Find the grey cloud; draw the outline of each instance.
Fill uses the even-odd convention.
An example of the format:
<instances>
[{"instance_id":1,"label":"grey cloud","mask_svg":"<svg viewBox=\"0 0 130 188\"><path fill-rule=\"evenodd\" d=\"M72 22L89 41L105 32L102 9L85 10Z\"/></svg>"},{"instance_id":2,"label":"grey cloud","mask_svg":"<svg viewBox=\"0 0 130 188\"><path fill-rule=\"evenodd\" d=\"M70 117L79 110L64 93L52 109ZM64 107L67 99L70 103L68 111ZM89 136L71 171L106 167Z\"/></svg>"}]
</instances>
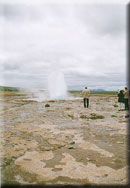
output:
<instances>
[{"instance_id":1,"label":"grey cloud","mask_svg":"<svg viewBox=\"0 0 130 188\"><path fill-rule=\"evenodd\" d=\"M67 84L69 88L78 88L83 87L87 82L90 87L104 87L109 88L114 86L116 89L121 83L121 85L125 84L125 71L126 67L125 65L126 61L125 36L125 7L117 5L103 5L99 6L81 5L53 5L49 6L45 5L40 6L36 5L26 6L14 4L16 5L4 5L4 17L6 18L4 21L3 27L5 31L4 38L0 37L0 42L4 42L4 47L1 51L3 52L4 72L4 80L7 85L24 85L25 81L27 86L46 87L47 83L47 77L50 71L57 68L64 73Z\"/></svg>"},{"instance_id":2,"label":"grey cloud","mask_svg":"<svg viewBox=\"0 0 130 188\"><path fill-rule=\"evenodd\" d=\"M119 35L126 31L126 6L124 5L117 4L113 5L109 4L105 5L106 4L103 4L99 5L94 5L81 6L77 8L78 17L86 26L86 27L90 26L91 30L97 34L99 33L101 35L111 35L115 37L117 35Z\"/></svg>"},{"instance_id":3,"label":"grey cloud","mask_svg":"<svg viewBox=\"0 0 130 188\"><path fill-rule=\"evenodd\" d=\"M3 66L4 71L5 70L17 70L18 68L19 67L15 65L5 64Z\"/></svg>"},{"instance_id":4,"label":"grey cloud","mask_svg":"<svg viewBox=\"0 0 130 188\"><path fill-rule=\"evenodd\" d=\"M39 18L36 10L34 6L21 5L15 4L7 4L3 5L3 11L4 15L3 16L10 21L17 21L15 22L20 21L33 20L37 20Z\"/></svg>"},{"instance_id":5,"label":"grey cloud","mask_svg":"<svg viewBox=\"0 0 130 188\"><path fill-rule=\"evenodd\" d=\"M83 23L86 27L91 27L92 31L101 34L108 34L116 36L116 35L121 33L125 31L126 25L126 6L117 4L115 5L107 4L106 6L105 4L99 5L74 5L76 6L66 5L44 5L39 6L37 5L13 5L9 4L11 5L4 5L3 8L2 17L4 14L4 16L7 20L14 21L30 21L28 22L35 21L43 21L51 16L53 17L53 16L57 17L58 21L60 18L65 25L64 18L67 12L71 16L70 12L72 11L72 14ZM70 9L71 7L71 11L69 11ZM68 15L68 19L69 21L69 17Z\"/></svg>"}]
</instances>

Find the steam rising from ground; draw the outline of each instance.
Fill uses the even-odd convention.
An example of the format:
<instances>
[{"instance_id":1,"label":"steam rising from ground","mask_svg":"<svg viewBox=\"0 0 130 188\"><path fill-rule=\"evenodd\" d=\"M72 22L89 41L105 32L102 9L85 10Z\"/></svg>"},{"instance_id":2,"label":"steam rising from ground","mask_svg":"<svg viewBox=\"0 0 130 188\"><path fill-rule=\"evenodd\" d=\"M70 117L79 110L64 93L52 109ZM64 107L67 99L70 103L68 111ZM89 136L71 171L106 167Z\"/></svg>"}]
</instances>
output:
<instances>
[{"instance_id":1,"label":"steam rising from ground","mask_svg":"<svg viewBox=\"0 0 130 188\"><path fill-rule=\"evenodd\" d=\"M67 91L67 85L65 81L64 74L62 70L61 61L60 62L56 61L56 62L51 64L50 69L48 73L48 79L46 84L46 88L42 89L38 89L34 88L29 89L25 89L24 92L28 95L29 99L39 101L37 102L41 102L45 100L63 100L73 99L73 98Z\"/></svg>"},{"instance_id":2,"label":"steam rising from ground","mask_svg":"<svg viewBox=\"0 0 130 188\"><path fill-rule=\"evenodd\" d=\"M43 90L35 88L27 88L29 89L25 88L19 88L19 89L21 93L25 93L27 96L27 100L30 99L28 100L33 100L39 102L41 102L48 99L48 95L46 90Z\"/></svg>"},{"instance_id":3,"label":"steam rising from ground","mask_svg":"<svg viewBox=\"0 0 130 188\"><path fill-rule=\"evenodd\" d=\"M70 97L67 92L67 86L65 81L63 72L59 70L54 69L49 73L48 78L47 88L46 90L42 89L41 90L37 89L25 89L24 91L29 97L29 99L35 100L39 102L50 99L54 99L58 100L63 99L68 99L68 96L70 99Z\"/></svg>"},{"instance_id":4,"label":"steam rising from ground","mask_svg":"<svg viewBox=\"0 0 130 188\"><path fill-rule=\"evenodd\" d=\"M54 70L56 71L53 71L49 74L48 79L48 87L49 97L52 99L66 99L67 95L67 88L66 83L64 78L64 74L60 71L58 70Z\"/></svg>"}]
</instances>

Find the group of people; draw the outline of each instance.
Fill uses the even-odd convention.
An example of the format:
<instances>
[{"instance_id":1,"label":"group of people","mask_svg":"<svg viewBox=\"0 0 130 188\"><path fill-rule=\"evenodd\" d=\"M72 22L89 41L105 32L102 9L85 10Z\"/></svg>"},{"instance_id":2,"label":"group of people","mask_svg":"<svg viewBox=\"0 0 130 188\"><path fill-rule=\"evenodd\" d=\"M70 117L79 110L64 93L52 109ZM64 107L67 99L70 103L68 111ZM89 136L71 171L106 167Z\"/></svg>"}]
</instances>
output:
<instances>
[{"instance_id":1,"label":"group of people","mask_svg":"<svg viewBox=\"0 0 130 188\"><path fill-rule=\"evenodd\" d=\"M120 104L120 110L123 103L124 105L125 103L125 110L129 110L129 99L128 101L129 96L129 92L127 87L126 86L124 90L119 90L118 93L118 101ZM88 88L86 86L85 89L81 92L83 93L81 93L83 97L84 107L84 108L88 108L89 106L89 102L90 92Z\"/></svg>"},{"instance_id":2,"label":"group of people","mask_svg":"<svg viewBox=\"0 0 130 188\"><path fill-rule=\"evenodd\" d=\"M129 110L129 99L128 101L129 97L129 92L127 87L126 86L124 90L118 90L118 101L120 104L120 110L122 108L122 104L126 105L125 106L125 110Z\"/></svg>"}]
</instances>

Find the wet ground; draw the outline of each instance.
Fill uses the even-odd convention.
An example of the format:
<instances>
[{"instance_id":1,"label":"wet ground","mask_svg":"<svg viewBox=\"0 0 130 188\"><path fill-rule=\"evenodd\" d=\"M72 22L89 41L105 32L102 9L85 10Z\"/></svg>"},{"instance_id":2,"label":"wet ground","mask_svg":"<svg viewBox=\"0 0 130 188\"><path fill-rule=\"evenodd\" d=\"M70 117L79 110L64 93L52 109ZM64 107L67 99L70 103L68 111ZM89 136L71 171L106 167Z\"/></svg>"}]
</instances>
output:
<instances>
[{"instance_id":1,"label":"wet ground","mask_svg":"<svg viewBox=\"0 0 130 188\"><path fill-rule=\"evenodd\" d=\"M127 184L127 126L128 116L127 111L120 111L116 96L105 95L103 96L99 95L90 97L90 106L88 109L83 108L83 103L82 99L70 100L54 100L38 102L30 99L25 95L7 93L1 100L0 116L4 119L1 122L2 151L2 184L82 184ZM51 107L44 107L47 103Z\"/></svg>"}]
</instances>

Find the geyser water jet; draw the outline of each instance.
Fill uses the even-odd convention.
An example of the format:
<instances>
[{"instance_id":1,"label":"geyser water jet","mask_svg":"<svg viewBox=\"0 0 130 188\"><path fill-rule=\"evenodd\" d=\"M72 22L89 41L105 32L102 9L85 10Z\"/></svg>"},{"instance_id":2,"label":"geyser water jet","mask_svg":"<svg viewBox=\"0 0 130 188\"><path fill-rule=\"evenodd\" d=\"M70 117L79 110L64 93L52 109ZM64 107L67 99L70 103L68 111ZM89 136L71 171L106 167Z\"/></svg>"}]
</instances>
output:
<instances>
[{"instance_id":1,"label":"geyser water jet","mask_svg":"<svg viewBox=\"0 0 130 188\"><path fill-rule=\"evenodd\" d=\"M52 99L65 99L67 96L67 87L65 81L63 72L62 72L58 70L55 70L51 72L48 77L48 87L49 97Z\"/></svg>"}]
</instances>

